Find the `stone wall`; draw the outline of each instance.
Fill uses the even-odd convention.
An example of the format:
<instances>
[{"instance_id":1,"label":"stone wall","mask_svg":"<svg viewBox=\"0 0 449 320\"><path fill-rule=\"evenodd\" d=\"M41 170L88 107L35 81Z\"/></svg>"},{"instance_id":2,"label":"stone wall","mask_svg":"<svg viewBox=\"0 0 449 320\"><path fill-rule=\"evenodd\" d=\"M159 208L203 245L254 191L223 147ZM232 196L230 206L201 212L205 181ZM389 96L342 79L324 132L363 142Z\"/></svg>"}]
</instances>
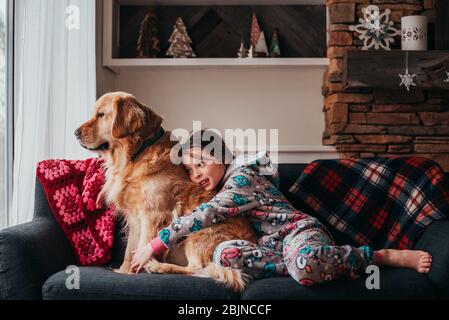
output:
<instances>
[{"instance_id":1,"label":"stone wall","mask_svg":"<svg viewBox=\"0 0 449 320\"><path fill-rule=\"evenodd\" d=\"M400 29L401 16L420 14L427 15L430 23L434 18L434 0L327 0L330 16L328 52L330 64L324 76L323 89L326 127L323 137L323 145L335 145L341 157L362 157L385 156L394 157L398 156L415 155L431 158L439 163L445 170L449 172L449 91L441 90L412 90L408 93L404 87L400 88L398 79L398 87L386 90L366 88L346 90L342 82L343 72L343 53L349 49L360 49L363 45L357 34L350 31L348 26L358 24L358 19L363 16L361 9L371 4L378 5L382 11L387 8L391 9L390 20L394 21L396 29ZM391 50L400 50L400 36L397 36Z\"/></svg>"}]
</instances>

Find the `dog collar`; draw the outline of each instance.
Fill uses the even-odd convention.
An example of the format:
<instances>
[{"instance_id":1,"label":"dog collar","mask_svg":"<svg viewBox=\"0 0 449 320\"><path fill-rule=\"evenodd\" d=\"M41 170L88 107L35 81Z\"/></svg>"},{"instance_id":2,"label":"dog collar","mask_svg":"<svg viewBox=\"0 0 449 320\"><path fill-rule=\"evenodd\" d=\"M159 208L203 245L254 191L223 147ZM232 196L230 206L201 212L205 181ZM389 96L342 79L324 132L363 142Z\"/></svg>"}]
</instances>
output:
<instances>
[{"instance_id":1,"label":"dog collar","mask_svg":"<svg viewBox=\"0 0 449 320\"><path fill-rule=\"evenodd\" d=\"M154 137L143 142L142 146L141 147L134 157L135 157L144 151L144 150L152 145L164 135L165 131L161 126L158 131Z\"/></svg>"}]
</instances>

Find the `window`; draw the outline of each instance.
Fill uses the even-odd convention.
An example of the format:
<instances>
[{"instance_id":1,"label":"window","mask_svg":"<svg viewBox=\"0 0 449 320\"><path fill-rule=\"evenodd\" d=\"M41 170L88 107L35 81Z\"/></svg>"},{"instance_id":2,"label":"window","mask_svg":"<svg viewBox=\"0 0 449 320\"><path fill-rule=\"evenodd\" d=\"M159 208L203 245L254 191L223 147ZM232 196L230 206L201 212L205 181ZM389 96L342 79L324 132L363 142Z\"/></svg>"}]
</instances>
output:
<instances>
[{"instance_id":1,"label":"window","mask_svg":"<svg viewBox=\"0 0 449 320\"><path fill-rule=\"evenodd\" d=\"M7 0L0 0L0 229L1 229L7 226L7 169L8 158L7 145L7 133L8 129L7 122L7 85L6 86L7 78L7 22L6 18L7 6Z\"/></svg>"}]
</instances>

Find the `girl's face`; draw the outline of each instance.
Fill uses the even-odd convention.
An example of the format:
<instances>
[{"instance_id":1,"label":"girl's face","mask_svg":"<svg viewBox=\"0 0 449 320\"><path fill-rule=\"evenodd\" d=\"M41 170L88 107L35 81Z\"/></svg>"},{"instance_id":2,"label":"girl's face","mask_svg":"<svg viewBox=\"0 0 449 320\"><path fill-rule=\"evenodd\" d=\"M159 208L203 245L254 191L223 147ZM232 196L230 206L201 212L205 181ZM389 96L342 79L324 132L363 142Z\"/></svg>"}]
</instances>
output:
<instances>
[{"instance_id":1,"label":"girl's face","mask_svg":"<svg viewBox=\"0 0 449 320\"><path fill-rule=\"evenodd\" d=\"M204 151L199 148L194 148L189 150L190 151L188 155L184 156L183 162L187 171L189 175L190 180L194 183L199 184L204 190L209 191L214 190L220 182L224 176L226 167L215 158L207 153L209 152Z\"/></svg>"}]
</instances>

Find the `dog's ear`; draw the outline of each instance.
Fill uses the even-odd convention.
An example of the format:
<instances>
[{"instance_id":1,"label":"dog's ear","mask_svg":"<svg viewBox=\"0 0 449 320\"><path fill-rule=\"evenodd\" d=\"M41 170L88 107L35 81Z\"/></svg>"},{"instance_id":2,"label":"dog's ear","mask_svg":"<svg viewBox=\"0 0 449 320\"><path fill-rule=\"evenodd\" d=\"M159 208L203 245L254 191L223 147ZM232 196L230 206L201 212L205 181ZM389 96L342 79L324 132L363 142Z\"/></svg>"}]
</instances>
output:
<instances>
[{"instance_id":1,"label":"dog's ear","mask_svg":"<svg viewBox=\"0 0 449 320\"><path fill-rule=\"evenodd\" d=\"M162 122L162 118L156 114L148 107L138 102L135 98L130 96L122 98L118 97L114 98L113 103L115 115L112 131L112 135L114 138L118 139L137 134L145 135L150 135L158 129Z\"/></svg>"},{"instance_id":2,"label":"dog's ear","mask_svg":"<svg viewBox=\"0 0 449 320\"><path fill-rule=\"evenodd\" d=\"M112 133L112 137L119 139L132 135L138 132L143 127L145 119L144 118L145 115L135 99L131 97L116 97L113 101L113 105L115 116L113 124Z\"/></svg>"}]
</instances>

